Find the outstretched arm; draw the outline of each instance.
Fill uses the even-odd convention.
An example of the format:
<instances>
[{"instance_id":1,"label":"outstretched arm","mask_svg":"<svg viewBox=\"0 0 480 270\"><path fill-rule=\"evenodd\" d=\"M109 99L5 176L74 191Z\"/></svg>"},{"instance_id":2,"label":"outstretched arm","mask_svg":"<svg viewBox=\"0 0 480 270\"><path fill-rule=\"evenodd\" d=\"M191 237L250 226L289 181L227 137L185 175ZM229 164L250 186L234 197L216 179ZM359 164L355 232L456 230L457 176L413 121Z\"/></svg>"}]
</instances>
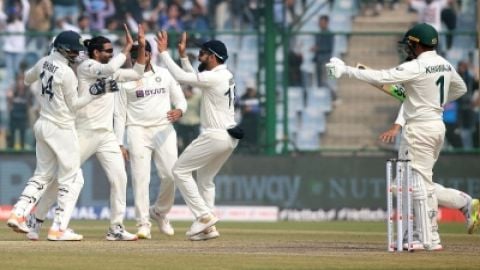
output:
<instances>
[{"instance_id":1,"label":"outstretched arm","mask_svg":"<svg viewBox=\"0 0 480 270\"><path fill-rule=\"evenodd\" d=\"M187 72L180 68L173 60L170 56L168 52L168 35L166 31L162 31L157 34L157 48L160 55L160 59L162 60L166 67L172 75L179 83L183 83L192 85L200 88L204 88L210 86L215 83L209 79L205 76L201 76L197 73L193 73ZM202 73L207 73L206 71Z\"/></svg>"}]
</instances>

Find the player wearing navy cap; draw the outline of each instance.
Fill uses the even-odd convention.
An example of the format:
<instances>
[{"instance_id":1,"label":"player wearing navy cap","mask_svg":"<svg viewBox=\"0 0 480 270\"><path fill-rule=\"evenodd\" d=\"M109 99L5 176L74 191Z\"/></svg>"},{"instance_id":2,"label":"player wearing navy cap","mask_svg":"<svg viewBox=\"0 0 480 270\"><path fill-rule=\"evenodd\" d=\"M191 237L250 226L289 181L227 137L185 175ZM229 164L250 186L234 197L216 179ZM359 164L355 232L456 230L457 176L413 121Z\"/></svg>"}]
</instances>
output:
<instances>
[{"instance_id":1,"label":"player wearing navy cap","mask_svg":"<svg viewBox=\"0 0 480 270\"><path fill-rule=\"evenodd\" d=\"M161 59L174 78L182 84L187 84L198 88L202 91L201 108L201 124L202 132L184 151L180 156L173 169L174 180L188 206L196 218L186 235L191 240L206 240L218 237L219 233L214 226L218 220L213 212L215 197L215 190L214 177L231 154L238 143L238 139L242 137L242 132L237 128L234 118L234 110L235 84L232 73L227 69L225 62L228 58L227 48L223 42L216 40L211 40L202 44L198 57L200 64L198 68L199 72L195 72L186 55L186 33L183 33L178 48L181 60L182 69L173 61L168 52L168 37L166 32L158 33L157 46ZM193 180L192 172L197 171L197 181Z\"/></svg>"}]
</instances>

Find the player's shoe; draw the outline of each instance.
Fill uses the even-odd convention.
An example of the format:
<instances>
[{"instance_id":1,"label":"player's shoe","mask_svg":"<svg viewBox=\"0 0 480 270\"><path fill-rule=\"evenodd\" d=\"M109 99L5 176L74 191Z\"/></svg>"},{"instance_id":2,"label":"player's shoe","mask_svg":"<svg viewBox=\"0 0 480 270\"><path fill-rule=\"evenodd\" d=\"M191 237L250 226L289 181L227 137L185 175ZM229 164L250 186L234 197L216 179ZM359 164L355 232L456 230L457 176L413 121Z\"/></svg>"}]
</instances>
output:
<instances>
[{"instance_id":1,"label":"player's shoe","mask_svg":"<svg viewBox=\"0 0 480 270\"><path fill-rule=\"evenodd\" d=\"M170 223L168 219L165 215L158 214L155 210L154 207L150 207L149 211L150 217L151 218L156 222L159 228L160 232L164 234L169 236L173 236L174 234L174 230Z\"/></svg>"},{"instance_id":2,"label":"player's shoe","mask_svg":"<svg viewBox=\"0 0 480 270\"><path fill-rule=\"evenodd\" d=\"M435 243L437 244L433 243L431 247L425 247L425 250L430 251L441 251L443 250L443 246L439 243Z\"/></svg>"},{"instance_id":3,"label":"player's shoe","mask_svg":"<svg viewBox=\"0 0 480 270\"><path fill-rule=\"evenodd\" d=\"M424 245L418 240L413 240L410 245L410 250L416 251L417 250L424 250ZM409 250L409 246L408 243L404 242L403 245L403 250Z\"/></svg>"},{"instance_id":4,"label":"player's shoe","mask_svg":"<svg viewBox=\"0 0 480 270\"><path fill-rule=\"evenodd\" d=\"M151 225L147 223L145 224L141 224L137 226L138 228L138 230L136 234L139 240L140 239L151 239Z\"/></svg>"},{"instance_id":5,"label":"player's shoe","mask_svg":"<svg viewBox=\"0 0 480 270\"><path fill-rule=\"evenodd\" d=\"M217 231L215 226L211 226L204 231L200 233L189 237L188 239L192 241L198 241L214 239L219 237L220 235L221 234Z\"/></svg>"},{"instance_id":6,"label":"player's shoe","mask_svg":"<svg viewBox=\"0 0 480 270\"><path fill-rule=\"evenodd\" d=\"M471 234L475 232L478 228L480 224L479 215L479 213L480 203L478 199L474 199L470 201L468 208L468 212L466 213L467 227L468 234Z\"/></svg>"},{"instance_id":7,"label":"player's shoe","mask_svg":"<svg viewBox=\"0 0 480 270\"><path fill-rule=\"evenodd\" d=\"M27 224L30 230L27 234L26 237L30 240L34 241L39 240L40 231L43 223L44 222L38 219L32 214L30 214L27 218Z\"/></svg>"},{"instance_id":8,"label":"player's shoe","mask_svg":"<svg viewBox=\"0 0 480 270\"><path fill-rule=\"evenodd\" d=\"M47 239L51 241L79 241L83 239L83 235L77 234L72 230L72 229L68 228L67 229L63 231L59 229L50 229L48 233Z\"/></svg>"},{"instance_id":9,"label":"player's shoe","mask_svg":"<svg viewBox=\"0 0 480 270\"><path fill-rule=\"evenodd\" d=\"M208 228L216 224L217 223L219 219L213 214L209 213L200 217L195 220L186 234L189 237L200 233L204 231Z\"/></svg>"},{"instance_id":10,"label":"player's shoe","mask_svg":"<svg viewBox=\"0 0 480 270\"><path fill-rule=\"evenodd\" d=\"M25 216L19 216L17 215L12 211L7 221L7 226L11 228L16 232L21 233L27 233L30 231L27 225Z\"/></svg>"},{"instance_id":11,"label":"player's shoe","mask_svg":"<svg viewBox=\"0 0 480 270\"><path fill-rule=\"evenodd\" d=\"M136 234L132 234L126 231L122 225L117 224L113 227L114 228L110 227L106 236L106 240L111 241L134 241L138 240L138 236Z\"/></svg>"}]
</instances>

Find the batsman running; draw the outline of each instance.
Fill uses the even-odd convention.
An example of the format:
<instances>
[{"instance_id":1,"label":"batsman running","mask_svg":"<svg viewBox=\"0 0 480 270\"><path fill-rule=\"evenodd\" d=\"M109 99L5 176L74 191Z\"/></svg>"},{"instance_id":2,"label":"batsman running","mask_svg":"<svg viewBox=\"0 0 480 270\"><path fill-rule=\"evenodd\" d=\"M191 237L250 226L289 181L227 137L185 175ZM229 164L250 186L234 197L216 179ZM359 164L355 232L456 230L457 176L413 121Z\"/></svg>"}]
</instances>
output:
<instances>
[{"instance_id":1,"label":"batsman running","mask_svg":"<svg viewBox=\"0 0 480 270\"><path fill-rule=\"evenodd\" d=\"M326 66L330 76L337 78L345 75L377 85L388 84L401 84L405 87L404 116L406 122L402 139L406 145L404 154L411 160L413 179L413 203L415 218L415 224L420 233L420 238L426 250L437 250L442 249L437 223L438 203L434 184L432 180L432 170L435 163L443 146L445 133L445 126L443 122L443 106L465 94L467 90L465 83L450 63L436 53L435 49L438 44L438 33L432 26L424 23L416 25L407 31L402 41L410 60L393 68L385 70L374 70L360 69L348 66L341 60L333 57Z\"/></svg>"},{"instance_id":2,"label":"batsman running","mask_svg":"<svg viewBox=\"0 0 480 270\"><path fill-rule=\"evenodd\" d=\"M466 220L467 234L473 234L480 227L479 213L480 203L478 199L474 199L469 195L462 191L451 188L444 187L444 186L434 182L435 187L435 191L438 201L438 205L443 207L460 210L463 214ZM399 134L405 124L405 120L403 117L403 104L399 110L397 117L393 125L386 131L382 133L379 137L380 140L386 143L392 143ZM414 232L413 237L414 235L413 250L425 249L424 248L420 241L418 232ZM405 153L406 152L404 143L401 142L398 153L398 157L401 161L406 159ZM406 239L404 239L404 247L408 247L406 243ZM405 224L403 228L406 228Z\"/></svg>"}]
</instances>

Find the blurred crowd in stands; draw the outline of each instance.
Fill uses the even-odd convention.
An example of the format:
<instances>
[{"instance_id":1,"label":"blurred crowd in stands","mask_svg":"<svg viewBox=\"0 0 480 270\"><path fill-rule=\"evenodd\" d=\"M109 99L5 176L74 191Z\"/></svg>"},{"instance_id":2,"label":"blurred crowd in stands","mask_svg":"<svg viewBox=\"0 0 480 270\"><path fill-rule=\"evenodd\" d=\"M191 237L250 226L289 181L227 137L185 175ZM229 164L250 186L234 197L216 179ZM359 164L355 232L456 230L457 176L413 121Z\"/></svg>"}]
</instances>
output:
<instances>
[{"instance_id":1,"label":"blurred crowd in stands","mask_svg":"<svg viewBox=\"0 0 480 270\"><path fill-rule=\"evenodd\" d=\"M217 34L213 31L235 31L256 30L259 25L261 0L0 0L0 43L2 47L0 53L0 149L35 149L31 127L39 114L34 93L23 85L23 71L48 52L50 43L55 34L64 30L79 31L85 39L97 34L104 35L120 46L122 25L126 23L130 29L137 29L136 25L141 23L148 34L147 39L154 45L154 33L159 30L196 32L199 38L206 39L214 37L224 40L229 48L230 58L228 64L237 77L238 117L247 134L239 147L251 152L258 151L259 128L262 124L264 89L257 83L258 59L258 36L249 36ZM307 129L306 137L314 137L325 131L325 124L319 120L341 101L337 97L335 82L326 78L323 68L331 56L339 56L347 50L347 35L335 35L335 31L350 31L354 16L376 16L386 9L398 9L400 0L274 0L274 18L278 27L292 27L302 20L302 16L310 18L295 30L316 32L312 35L291 39L287 59L289 67L288 86L299 90L302 97L298 103L292 103L293 108L302 111L292 111L292 116L299 118ZM478 147L478 131L478 88L478 71L474 70L471 52L478 48L475 35L456 40L451 33L443 34L441 51L458 66L469 87L469 93L456 104L447 106L446 114L453 109L456 113L445 118L450 131L448 142L453 147ZM458 15L475 11L468 9L475 0L407 0L409 12L418 12L419 21L430 23L441 31L452 31L466 24L475 23L475 16ZM179 132L179 150L183 149L199 132L198 106L200 95L196 89L186 88L185 92L190 110L177 125ZM338 10L346 8L343 2L355 3L347 11L351 16L346 20L341 16L336 16ZM313 149L319 149L319 140L312 140ZM190 56L195 62L197 49L192 49ZM288 97L293 99L296 95L293 90ZM319 109L318 102L326 105ZM309 15L309 10L313 10L314 14Z\"/></svg>"}]
</instances>

